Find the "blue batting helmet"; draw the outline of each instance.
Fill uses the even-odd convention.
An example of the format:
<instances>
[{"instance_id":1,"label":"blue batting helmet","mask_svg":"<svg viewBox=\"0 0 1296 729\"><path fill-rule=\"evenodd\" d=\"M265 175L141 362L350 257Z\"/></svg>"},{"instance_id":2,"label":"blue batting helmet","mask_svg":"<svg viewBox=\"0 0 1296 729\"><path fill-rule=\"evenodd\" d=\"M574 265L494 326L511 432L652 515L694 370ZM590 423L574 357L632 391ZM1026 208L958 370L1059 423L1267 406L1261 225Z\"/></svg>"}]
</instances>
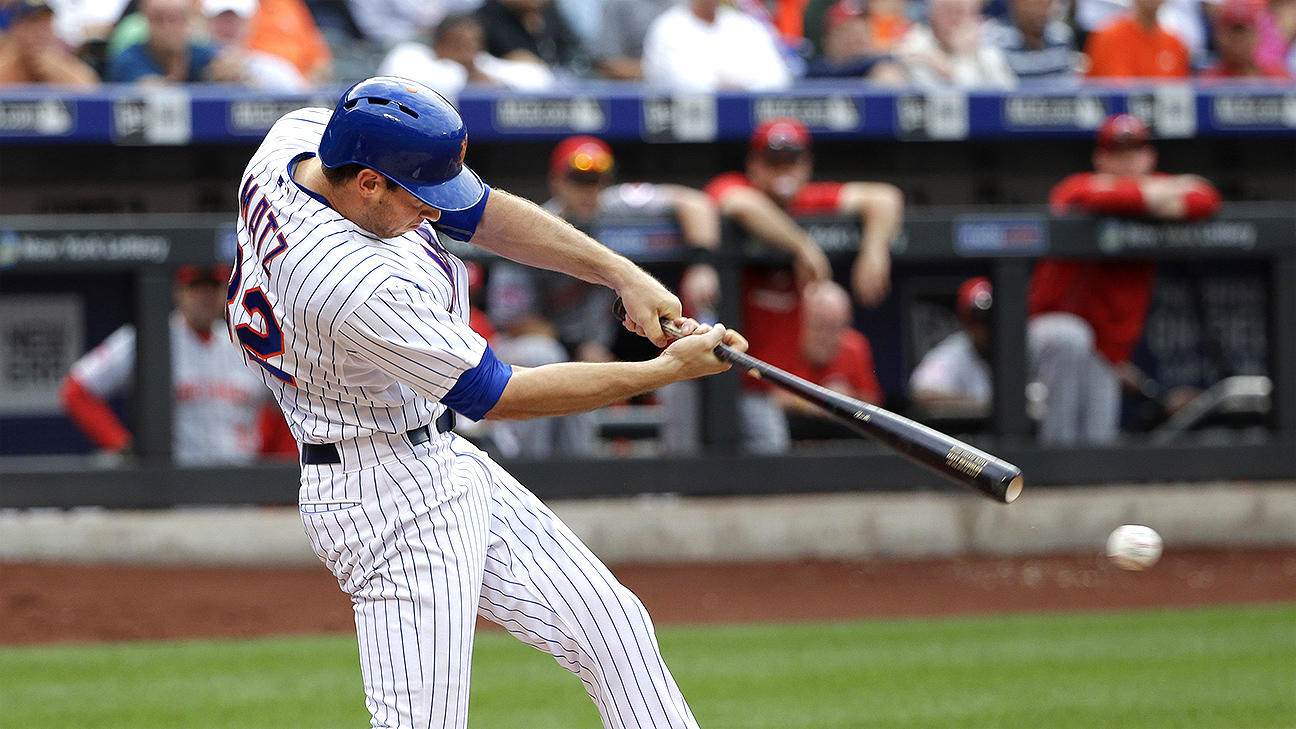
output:
<instances>
[{"instance_id":1,"label":"blue batting helmet","mask_svg":"<svg viewBox=\"0 0 1296 729\"><path fill-rule=\"evenodd\" d=\"M350 163L357 163L382 174L430 206L445 211L460 211L473 207L485 192L479 176L462 163L467 146L467 132L460 115L448 101L426 86L406 79L391 77L374 77L355 84L343 94L324 131L319 150L319 159L324 166L331 168Z\"/></svg>"}]
</instances>

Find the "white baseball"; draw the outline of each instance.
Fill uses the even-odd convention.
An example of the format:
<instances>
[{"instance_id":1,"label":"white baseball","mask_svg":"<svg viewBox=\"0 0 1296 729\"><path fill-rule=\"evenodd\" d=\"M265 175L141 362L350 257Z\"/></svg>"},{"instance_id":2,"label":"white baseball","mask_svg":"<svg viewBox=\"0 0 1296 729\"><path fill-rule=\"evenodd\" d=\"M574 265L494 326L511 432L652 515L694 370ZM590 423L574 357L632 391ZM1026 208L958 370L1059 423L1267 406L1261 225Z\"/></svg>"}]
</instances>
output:
<instances>
[{"instance_id":1,"label":"white baseball","mask_svg":"<svg viewBox=\"0 0 1296 729\"><path fill-rule=\"evenodd\" d=\"M1107 539L1106 553L1111 562L1122 569L1131 570L1145 570L1154 565L1162 554L1163 542L1159 534L1149 527L1140 525L1124 525L1115 529Z\"/></svg>"}]
</instances>

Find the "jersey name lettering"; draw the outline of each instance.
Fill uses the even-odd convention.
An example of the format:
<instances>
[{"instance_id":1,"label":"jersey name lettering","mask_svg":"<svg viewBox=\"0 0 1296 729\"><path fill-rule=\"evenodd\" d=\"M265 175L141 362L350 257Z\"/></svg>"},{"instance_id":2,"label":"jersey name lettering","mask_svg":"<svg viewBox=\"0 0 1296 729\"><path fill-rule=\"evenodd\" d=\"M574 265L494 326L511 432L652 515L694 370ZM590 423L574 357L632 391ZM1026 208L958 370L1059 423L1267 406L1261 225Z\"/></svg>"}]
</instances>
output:
<instances>
[{"instance_id":1,"label":"jersey name lettering","mask_svg":"<svg viewBox=\"0 0 1296 729\"><path fill-rule=\"evenodd\" d=\"M240 193L240 213L248 232L249 239L254 240L257 255L261 257L261 264L268 278L272 275L269 266L270 262L287 248L288 243L280 231L279 223L267 200L264 195L258 195L260 188L251 175L245 181ZM273 234L276 245L267 252L262 254L264 243ZM255 197L256 205L251 204Z\"/></svg>"}]
</instances>

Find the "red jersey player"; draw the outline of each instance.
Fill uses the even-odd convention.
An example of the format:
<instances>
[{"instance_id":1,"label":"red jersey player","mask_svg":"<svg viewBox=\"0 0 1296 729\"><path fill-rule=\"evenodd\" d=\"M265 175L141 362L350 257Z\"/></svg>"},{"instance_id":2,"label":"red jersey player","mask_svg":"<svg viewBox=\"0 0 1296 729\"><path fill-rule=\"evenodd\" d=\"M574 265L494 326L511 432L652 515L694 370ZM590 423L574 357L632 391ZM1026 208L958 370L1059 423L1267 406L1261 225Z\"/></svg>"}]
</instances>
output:
<instances>
[{"instance_id":1,"label":"red jersey player","mask_svg":"<svg viewBox=\"0 0 1296 729\"><path fill-rule=\"evenodd\" d=\"M1032 363L1048 392L1040 433L1041 442L1059 444L1111 442L1119 427L1120 373L1141 335L1151 296L1156 271L1152 262L1124 260L1077 260L1046 258L1037 263L1030 286L1031 335L1028 342ZM1221 197L1208 180L1196 175L1172 175L1155 172L1157 157L1144 122L1130 114L1110 116L1099 129L1093 157L1094 171L1070 175L1053 189L1049 202L1054 213L1085 212L1110 216L1192 221L1210 218L1219 208Z\"/></svg>"},{"instance_id":2,"label":"red jersey player","mask_svg":"<svg viewBox=\"0 0 1296 729\"><path fill-rule=\"evenodd\" d=\"M890 247L903 219L903 194L894 185L874 182L812 182L813 166L810 131L799 120L775 117L759 125L751 135L745 173L733 172L720 175L705 188L723 212L753 236L792 255L794 268L752 268L745 273L742 293L745 330L756 334L750 340L752 355L773 362L784 353L797 351L800 328L800 291L806 284L832 278L831 266L821 248L795 220L794 216L832 214L859 216L861 223L860 251L852 267L851 287L859 303L875 307L890 293ZM776 452L787 448L788 439L785 427L765 424L771 413L769 402L759 412L748 412L752 397L743 406L743 422L747 449L756 452Z\"/></svg>"}]
</instances>

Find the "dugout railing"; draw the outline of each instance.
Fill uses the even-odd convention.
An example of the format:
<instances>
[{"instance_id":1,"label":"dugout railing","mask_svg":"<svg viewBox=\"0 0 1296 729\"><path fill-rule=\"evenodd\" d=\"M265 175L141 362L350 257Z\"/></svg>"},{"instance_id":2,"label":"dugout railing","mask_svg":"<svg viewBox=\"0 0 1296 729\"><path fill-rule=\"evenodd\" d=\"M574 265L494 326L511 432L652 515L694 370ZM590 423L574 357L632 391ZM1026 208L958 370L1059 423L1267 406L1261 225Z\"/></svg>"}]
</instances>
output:
<instances>
[{"instance_id":1,"label":"dugout railing","mask_svg":"<svg viewBox=\"0 0 1296 729\"><path fill-rule=\"evenodd\" d=\"M1041 208L911 208L892 252L897 270L968 270L988 273L995 284L994 406L987 433L974 436L977 443L1022 466L1030 486L1296 478L1296 212L1286 204L1230 204L1212 221L1200 224L1149 223L1078 217L1054 218ZM1033 261L1042 254L1084 257L1127 257L1174 261L1260 261L1267 275L1267 373L1273 385L1263 436L1209 441L1188 437L1161 445L1132 435L1111 448L1041 448L1034 445L1027 411L1025 353L1026 286ZM295 501L298 467L292 463L229 468L177 468L171 464L170 350L167 335L174 267L229 259L233 250L233 225L226 215L65 216L0 216L0 293L24 277L77 274L130 276L138 344L132 412L136 454L124 463L105 468L82 456L0 458L0 507L158 507L179 504L288 503ZM863 439L814 453L756 457L739 454L735 404L738 373L708 379L703 400L704 452L697 457L520 461L505 464L543 498L664 493L712 495L952 488L935 476ZM698 253L677 246L669 220L632 218L605 222L594 234L649 267L672 267L700 259ZM703 256L719 269L724 290L720 319L740 322L736 294L742 265L778 257L726 225L721 249ZM846 267L858 246L858 222L832 218L801 220L839 267Z\"/></svg>"}]
</instances>

